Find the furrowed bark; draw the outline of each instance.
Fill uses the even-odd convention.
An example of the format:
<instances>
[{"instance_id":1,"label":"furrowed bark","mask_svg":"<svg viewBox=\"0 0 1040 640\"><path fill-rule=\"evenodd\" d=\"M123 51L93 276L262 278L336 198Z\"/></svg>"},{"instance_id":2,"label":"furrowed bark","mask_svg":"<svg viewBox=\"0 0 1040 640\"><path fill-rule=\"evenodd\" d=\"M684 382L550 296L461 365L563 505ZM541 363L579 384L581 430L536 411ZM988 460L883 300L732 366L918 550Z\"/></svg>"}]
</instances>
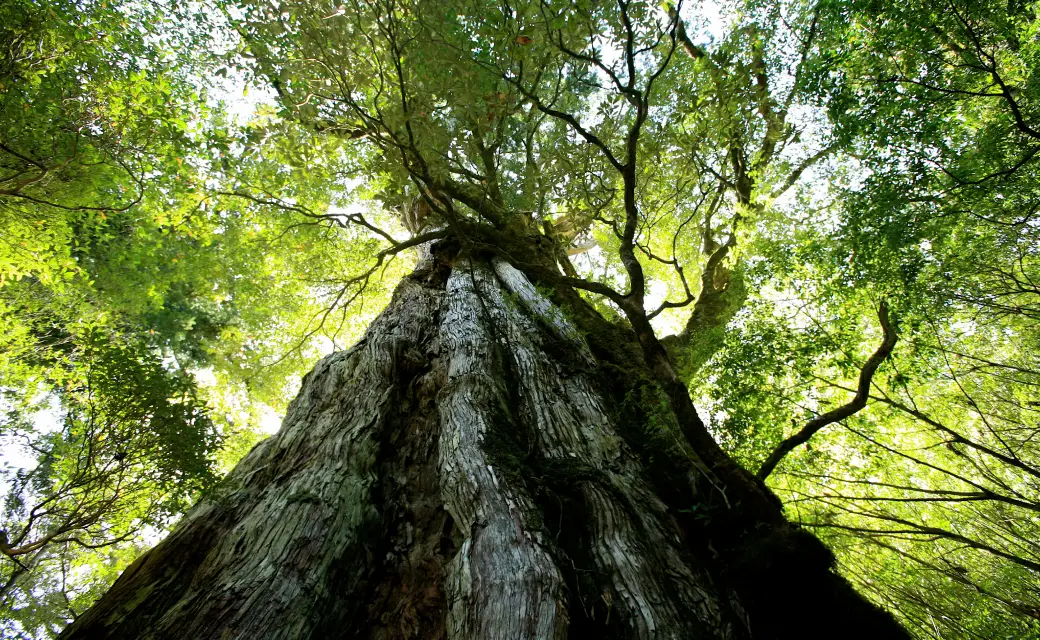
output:
<instances>
[{"instance_id":1,"label":"furrowed bark","mask_svg":"<svg viewBox=\"0 0 1040 640\"><path fill-rule=\"evenodd\" d=\"M561 638L566 636L567 616L563 598L563 579L545 547L544 532L538 530L536 512L522 483L506 483L489 459L482 444L491 429L520 429L509 410L509 393L505 385L502 350L489 329L487 313L478 290L488 275L483 267L464 260L457 265L448 281L445 317L440 328L447 361L447 383L438 401L443 428L441 452L442 492L446 507L467 537L449 569L448 586L450 609L449 638Z\"/></svg>"},{"instance_id":2,"label":"furrowed bark","mask_svg":"<svg viewBox=\"0 0 1040 640\"><path fill-rule=\"evenodd\" d=\"M668 522L667 506L654 494L633 453L617 433L600 396L581 364L568 371L565 363L551 357L536 323L555 328L555 335L573 345L576 337L573 327L527 283L523 275L501 260L494 260L495 272L513 295L534 315L510 313L500 290L488 289L484 295L497 313L499 330L508 343L520 385L521 408L533 430L544 467L569 467L590 519L588 541L583 550L596 570L606 577L610 605L633 637L686 637L697 628L704 637L730 637L734 633L721 613L725 606L706 571L680 552L681 540L676 527ZM580 343L578 364L592 360L586 346Z\"/></svg>"},{"instance_id":3,"label":"furrowed bark","mask_svg":"<svg viewBox=\"0 0 1040 640\"><path fill-rule=\"evenodd\" d=\"M584 336L581 327L506 261L476 254L456 255L458 246L445 242L427 251L420 267L400 285L391 303L355 348L324 358L306 380L279 433L255 448L235 469L219 492L202 500L168 538L133 564L99 602L67 629L62 638L350 638L551 639L576 637L744 639L748 638L903 637L890 619L870 608L830 571L831 556L811 535L795 531L750 475L726 460L698 419L660 344L644 341L641 361L630 330ZM816 601L835 611L807 615L797 605ZM632 400L641 392L662 397L653 407ZM847 613L853 630L836 622Z\"/></svg>"},{"instance_id":4,"label":"furrowed bark","mask_svg":"<svg viewBox=\"0 0 1040 640\"><path fill-rule=\"evenodd\" d=\"M364 603L345 597L362 588L371 565L372 542L380 536L381 513L373 498L381 452L378 440L393 410L395 391L409 358L415 359L431 333L430 317L436 317L438 297L407 279L396 293L393 301L355 348L324 358L306 378L302 391L290 407L280 433L257 446L239 464L215 494L202 500L163 542L132 564L103 599L66 630L65 638L204 638L310 637L321 626L328 611L344 622L362 614Z\"/></svg>"}]
</instances>

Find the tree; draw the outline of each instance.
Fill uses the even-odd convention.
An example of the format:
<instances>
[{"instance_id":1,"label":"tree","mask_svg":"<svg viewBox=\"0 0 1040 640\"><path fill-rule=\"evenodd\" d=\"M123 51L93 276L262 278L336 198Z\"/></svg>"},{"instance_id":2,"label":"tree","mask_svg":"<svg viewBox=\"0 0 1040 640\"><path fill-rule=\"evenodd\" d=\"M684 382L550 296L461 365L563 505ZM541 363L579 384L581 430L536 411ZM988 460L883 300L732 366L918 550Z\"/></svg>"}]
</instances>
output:
<instances>
[{"instance_id":1,"label":"tree","mask_svg":"<svg viewBox=\"0 0 1040 640\"><path fill-rule=\"evenodd\" d=\"M683 355L732 314L708 309L730 285L733 265L722 265L746 225L772 214L769 204L831 147L799 146L797 129L786 120L816 69L818 13L814 6L744 6L729 37L710 50L693 42L680 5L667 12L645 3L417 3L376 1L333 6L245 4L235 18L255 70L276 88L285 111L318 135L335 140L371 180L365 188L400 215L411 236L405 241L359 214L320 213L238 183L224 190L228 196L367 231L387 243L346 285L361 287L387 259L415 247L421 256L380 316L351 350L327 357L309 374L279 434L254 448L213 494L201 500L168 538L129 567L106 596L67 629L63 637L279 636L482 637L745 637L906 636L893 619L858 596L832 569L833 556L815 537L787 521L773 493L724 453L698 416L682 374L707 358ZM696 322L665 348L650 320L693 302ZM704 257L706 274L696 297L685 272ZM570 261L593 241L599 247L583 266ZM656 306L649 301L655 282L667 292Z\"/></svg>"},{"instance_id":2,"label":"tree","mask_svg":"<svg viewBox=\"0 0 1040 640\"><path fill-rule=\"evenodd\" d=\"M212 483L214 457L233 458L237 401L276 403L317 343L335 346L360 335L386 284L413 270L355 348L319 362L276 438L261 444L157 548L140 558L67 635L429 635L772 636L899 635L890 619L859 600L836 570L919 637L1020 638L1040 634L1038 510L1036 271L1036 7L1027 3L732 2L710 21L689 5L360 1L345 4L32 2L4 6L0 112L0 385L8 412L0 437L25 440L38 464L14 472L4 542L3 632L37 638L75 617L139 551L141 524L163 528L195 492L166 491L177 478ZM276 96L247 122L230 119L206 92L243 73ZM40 405L60 409L60 433L32 423ZM195 383L195 373L229 385L230 395ZM105 549L87 562L82 542Z\"/></svg>"}]
</instances>

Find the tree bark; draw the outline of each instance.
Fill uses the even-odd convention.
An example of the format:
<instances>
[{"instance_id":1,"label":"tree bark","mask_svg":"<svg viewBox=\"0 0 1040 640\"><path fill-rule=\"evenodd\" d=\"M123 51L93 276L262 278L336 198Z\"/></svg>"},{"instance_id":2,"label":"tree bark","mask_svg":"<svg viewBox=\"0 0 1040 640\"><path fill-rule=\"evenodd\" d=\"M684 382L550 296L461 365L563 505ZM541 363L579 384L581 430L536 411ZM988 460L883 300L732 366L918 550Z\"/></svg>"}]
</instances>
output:
<instances>
[{"instance_id":1,"label":"tree bark","mask_svg":"<svg viewBox=\"0 0 1040 640\"><path fill-rule=\"evenodd\" d=\"M166 539L131 565L103 598L64 632L61 638L449 638L453 639L906 637L890 617L867 603L831 570L832 556L814 537L789 525L773 502L740 496L768 492L741 469L715 474L718 446L703 455L675 406L677 389L665 389L644 359L631 329L609 325L569 290L543 295L524 274L500 258L459 252L444 241L399 286L390 304L353 349L325 357L307 377L278 434L254 447L215 493L201 500Z\"/></svg>"}]
</instances>

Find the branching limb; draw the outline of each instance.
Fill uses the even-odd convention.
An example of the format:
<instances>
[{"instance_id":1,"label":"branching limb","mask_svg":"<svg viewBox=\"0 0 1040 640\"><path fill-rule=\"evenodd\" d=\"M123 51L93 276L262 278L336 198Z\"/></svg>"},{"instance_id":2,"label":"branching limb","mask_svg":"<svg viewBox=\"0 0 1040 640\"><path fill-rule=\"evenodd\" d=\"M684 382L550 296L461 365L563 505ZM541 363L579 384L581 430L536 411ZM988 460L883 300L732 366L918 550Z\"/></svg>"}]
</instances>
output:
<instances>
[{"instance_id":1,"label":"branching limb","mask_svg":"<svg viewBox=\"0 0 1040 640\"><path fill-rule=\"evenodd\" d=\"M24 565L16 556L21 554L15 552L11 547L8 540L8 536L6 531L0 531L0 553L2 553L8 557L24 571L28 572L29 568Z\"/></svg>"}]
</instances>

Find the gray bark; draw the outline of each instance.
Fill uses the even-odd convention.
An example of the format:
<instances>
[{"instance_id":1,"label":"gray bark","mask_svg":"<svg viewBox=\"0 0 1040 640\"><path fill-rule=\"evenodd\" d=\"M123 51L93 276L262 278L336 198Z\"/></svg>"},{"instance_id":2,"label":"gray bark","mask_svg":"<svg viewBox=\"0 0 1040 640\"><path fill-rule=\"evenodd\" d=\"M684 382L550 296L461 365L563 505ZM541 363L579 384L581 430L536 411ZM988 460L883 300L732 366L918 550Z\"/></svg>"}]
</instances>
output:
<instances>
[{"instance_id":1,"label":"gray bark","mask_svg":"<svg viewBox=\"0 0 1040 640\"><path fill-rule=\"evenodd\" d=\"M749 623L733 580L718 580L723 561L708 539L694 541L649 478L646 455L633 449L619 427L618 398L609 398L597 360L576 326L516 269L499 259L460 258L451 264L431 256L399 286L390 305L353 349L324 358L307 377L279 432L246 455L217 492L199 502L168 538L129 567L106 596L65 631L62 638L330 638L551 639L569 637L678 638L745 638L770 625ZM795 637L766 630L755 637Z\"/></svg>"}]
</instances>

